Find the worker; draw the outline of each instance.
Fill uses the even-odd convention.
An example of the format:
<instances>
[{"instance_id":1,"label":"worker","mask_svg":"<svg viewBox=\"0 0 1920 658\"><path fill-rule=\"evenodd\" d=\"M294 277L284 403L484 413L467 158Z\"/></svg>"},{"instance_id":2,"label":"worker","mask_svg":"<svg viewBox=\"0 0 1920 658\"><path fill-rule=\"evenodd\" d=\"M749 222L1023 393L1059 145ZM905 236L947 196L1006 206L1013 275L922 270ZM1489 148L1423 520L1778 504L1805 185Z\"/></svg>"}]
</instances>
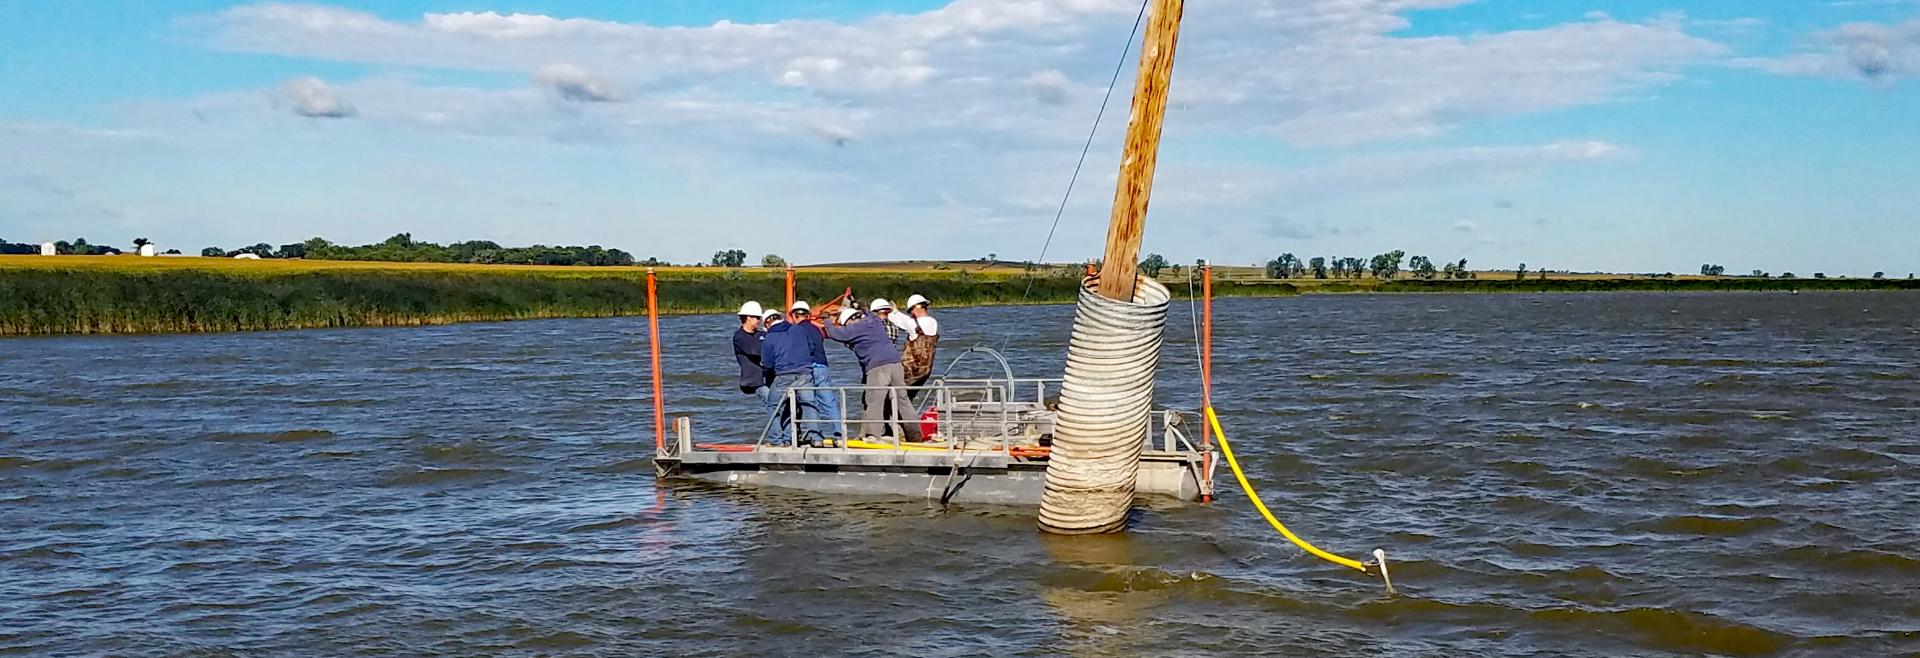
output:
<instances>
[{"instance_id":1,"label":"worker","mask_svg":"<svg viewBox=\"0 0 1920 658\"><path fill-rule=\"evenodd\" d=\"M824 418L815 397L804 391L789 393L808 386L812 380L812 349L808 336L819 332L810 324L802 324L796 320L808 317L807 313L796 304L800 312L789 315L789 321L779 322L768 328L761 346L761 362L773 371L770 394L773 398L774 416L769 423L772 443L797 445L810 439L805 422ZM790 396L798 408L786 408ZM796 421L802 426L793 428Z\"/></svg>"},{"instance_id":2,"label":"worker","mask_svg":"<svg viewBox=\"0 0 1920 658\"><path fill-rule=\"evenodd\" d=\"M748 301L741 306L738 312L739 328L733 336L734 353L740 369L739 388L745 394L757 396L770 417L774 411L775 401L771 394L770 384L773 376L761 360L761 344L764 339L762 324L767 314L757 301Z\"/></svg>"},{"instance_id":3,"label":"worker","mask_svg":"<svg viewBox=\"0 0 1920 658\"><path fill-rule=\"evenodd\" d=\"M918 335L917 328L910 315L899 311L890 301L884 298L876 298L868 305L874 316L885 321L884 326L891 342L902 351L902 367L909 381L913 381L915 365L908 353L908 346ZM922 389L914 388L907 391L908 401L918 404ZM920 380L923 384L927 377L921 377Z\"/></svg>"},{"instance_id":4,"label":"worker","mask_svg":"<svg viewBox=\"0 0 1920 658\"><path fill-rule=\"evenodd\" d=\"M795 318L791 321L796 325L813 329L807 333L811 362L809 370L811 393L824 421L822 432L832 434L836 437L842 436L843 423L840 414L840 404L836 390L832 383L824 343L824 329L812 318L810 305L804 299L795 302L790 312Z\"/></svg>"},{"instance_id":5,"label":"worker","mask_svg":"<svg viewBox=\"0 0 1920 658\"><path fill-rule=\"evenodd\" d=\"M888 336L884 321L850 308L840 310L836 323L825 326L827 337L847 345L854 353L865 376L863 397L862 432L866 437L887 436L917 442L921 440L921 433L914 416L907 412L913 408L901 387L906 386L899 349Z\"/></svg>"},{"instance_id":6,"label":"worker","mask_svg":"<svg viewBox=\"0 0 1920 658\"><path fill-rule=\"evenodd\" d=\"M898 345L902 345L911 337L914 326L909 315L899 312L890 301L884 298L875 298L868 304L868 311L878 318L886 321L885 327L890 339Z\"/></svg>"},{"instance_id":7,"label":"worker","mask_svg":"<svg viewBox=\"0 0 1920 658\"><path fill-rule=\"evenodd\" d=\"M903 369L910 386L923 386L930 378L933 371L939 337L939 326L937 320L931 316L929 300L922 295L912 294L907 301L908 306L906 324L912 326L902 350Z\"/></svg>"}]
</instances>

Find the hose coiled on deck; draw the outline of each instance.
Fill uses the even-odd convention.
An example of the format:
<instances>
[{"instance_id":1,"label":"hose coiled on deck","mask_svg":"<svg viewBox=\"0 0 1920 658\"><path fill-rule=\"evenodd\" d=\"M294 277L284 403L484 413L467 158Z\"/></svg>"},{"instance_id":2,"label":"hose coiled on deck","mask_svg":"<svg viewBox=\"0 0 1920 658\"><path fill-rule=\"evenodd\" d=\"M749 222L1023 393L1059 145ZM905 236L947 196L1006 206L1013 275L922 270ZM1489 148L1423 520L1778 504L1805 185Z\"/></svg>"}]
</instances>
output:
<instances>
[{"instance_id":1,"label":"hose coiled on deck","mask_svg":"<svg viewBox=\"0 0 1920 658\"><path fill-rule=\"evenodd\" d=\"M1140 278L1131 302L1111 300L1096 293L1098 275L1083 279L1070 343L1039 518L1040 529L1059 534L1091 534L1124 530L1133 500L1140 456L1149 428L1154 379L1170 295L1165 287L1150 279Z\"/></svg>"}]
</instances>

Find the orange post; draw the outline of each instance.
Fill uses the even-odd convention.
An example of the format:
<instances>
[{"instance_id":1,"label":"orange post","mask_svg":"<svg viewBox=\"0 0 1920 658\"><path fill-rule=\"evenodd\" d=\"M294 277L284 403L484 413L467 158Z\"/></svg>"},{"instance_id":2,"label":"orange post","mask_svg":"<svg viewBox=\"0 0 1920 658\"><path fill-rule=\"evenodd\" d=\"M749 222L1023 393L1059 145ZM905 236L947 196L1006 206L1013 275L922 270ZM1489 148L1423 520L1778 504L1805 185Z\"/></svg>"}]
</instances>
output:
<instances>
[{"instance_id":1,"label":"orange post","mask_svg":"<svg viewBox=\"0 0 1920 658\"><path fill-rule=\"evenodd\" d=\"M1211 406L1212 311L1211 306L1212 272L1210 263L1201 268L1202 284L1202 317L1201 358L1202 396L1203 406ZM1209 425L1203 424L1203 446L1210 446L1211 431Z\"/></svg>"},{"instance_id":2,"label":"orange post","mask_svg":"<svg viewBox=\"0 0 1920 658\"><path fill-rule=\"evenodd\" d=\"M662 390L661 357L657 302L657 282L654 268L648 268L646 275L647 285L647 302L651 355L652 394L656 429L656 451L664 451L665 437L664 401Z\"/></svg>"},{"instance_id":3,"label":"orange post","mask_svg":"<svg viewBox=\"0 0 1920 658\"><path fill-rule=\"evenodd\" d=\"M792 265L788 265L785 269L785 306L781 309L783 313L791 311L796 301L795 288L795 271Z\"/></svg>"},{"instance_id":4,"label":"orange post","mask_svg":"<svg viewBox=\"0 0 1920 658\"><path fill-rule=\"evenodd\" d=\"M1203 331L1201 341L1201 367L1203 408L1211 408L1212 314L1211 302L1212 294L1212 272L1210 262L1202 267L1202 287ZM1211 437L1211 423L1202 423L1203 458L1206 471L1211 472L1212 468ZM1210 502L1212 496L1208 495L1204 498Z\"/></svg>"}]
</instances>

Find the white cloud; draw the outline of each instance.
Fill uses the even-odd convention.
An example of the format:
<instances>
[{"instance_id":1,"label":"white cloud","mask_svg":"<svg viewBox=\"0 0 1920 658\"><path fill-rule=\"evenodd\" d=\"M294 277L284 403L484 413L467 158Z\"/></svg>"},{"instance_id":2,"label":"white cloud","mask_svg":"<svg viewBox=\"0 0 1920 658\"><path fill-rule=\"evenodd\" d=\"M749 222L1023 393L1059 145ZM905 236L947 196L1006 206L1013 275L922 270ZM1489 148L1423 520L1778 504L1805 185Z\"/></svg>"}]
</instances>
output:
<instances>
[{"instance_id":1,"label":"white cloud","mask_svg":"<svg viewBox=\"0 0 1920 658\"><path fill-rule=\"evenodd\" d=\"M1051 105L1063 105L1067 103L1069 82L1065 74L1057 69L1048 69L1031 73L1027 78L1026 83L1036 98L1042 102Z\"/></svg>"},{"instance_id":2,"label":"white cloud","mask_svg":"<svg viewBox=\"0 0 1920 658\"><path fill-rule=\"evenodd\" d=\"M618 94L613 84L608 80L569 63L556 63L541 68L534 76L534 81L538 84L552 90L565 100L576 102L608 102L617 100Z\"/></svg>"},{"instance_id":3,"label":"white cloud","mask_svg":"<svg viewBox=\"0 0 1920 658\"><path fill-rule=\"evenodd\" d=\"M1533 146L1477 147L1414 150L1343 157L1325 165L1288 172L1279 179L1280 190L1291 198L1316 199L1352 193L1357 190L1378 192L1510 178L1540 173L1551 168L1569 164L1602 162L1630 156L1629 150L1607 142L1590 140L1558 142Z\"/></svg>"},{"instance_id":4,"label":"white cloud","mask_svg":"<svg viewBox=\"0 0 1920 658\"><path fill-rule=\"evenodd\" d=\"M1478 227L1476 223L1470 220L1463 220L1454 224L1453 229L1459 232L1471 233L1478 230Z\"/></svg>"},{"instance_id":5,"label":"white cloud","mask_svg":"<svg viewBox=\"0 0 1920 658\"><path fill-rule=\"evenodd\" d=\"M1061 106L1071 97L1069 80L1109 70L1137 6L1130 0L957 0L944 8L913 14L887 14L849 22L802 20L685 28L525 14L474 13L428 14L412 22L387 20L365 12L324 6L263 4L235 7L200 22L212 44L226 49L362 63L501 72L528 71L559 61L635 87L677 90L692 86L734 90L730 102L749 102L754 87L799 89L815 95L810 104L864 107L922 129L982 125L1035 135L1063 129L1047 116L1022 116L1007 105L1023 97ZM1392 34L1408 25L1401 12L1456 6L1468 0L1224 0L1187 11L1173 93L1186 121L1224 132L1264 131L1301 144L1343 144L1436 135L1473 118L1549 110L1600 102L1673 79L1677 68L1720 52L1718 45L1685 34L1681 20L1625 23L1604 16L1543 29L1447 37L1404 38Z\"/></svg>"},{"instance_id":6,"label":"white cloud","mask_svg":"<svg viewBox=\"0 0 1920 658\"><path fill-rule=\"evenodd\" d=\"M837 146L845 146L857 140L858 136L851 129L844 126L832 124L816 124L809 126L809 130L818 136Z\"/></svg>"},{"instance_id":7,"label":"white cloud","mask_svg":"<svg viewBox=\"0 0 1920 658\"><path fill-rule=\"evenodd\" d=\"M356 112L354 107L340 99L334 89L321 79L311 76L295 77L284 83L281 89L284 99L290 103L293 112L301 116L317 118L345 118L354 116Z\"/></svg>"},{"instance_id":8,"label":"white cloud","mask_svg":"<svg viewBox=\"0 0 1920 658\"><path fill-rule=\"evenodd\" d=\"M1774 58L1746 58L1734 60L1735 65L1788 75L1887 81L1920 76L1920 18L1895 24L1851 23L1836 29L1816 34L1813 40L1818 49Z\"/></svg>"},{"instance_id":9,"label":"white cloud","mask_svg":"<svg viewBox=\"0 0 1920 658\"><path fill-rule=\"evenodd\" d=\"M385 73L317 88L352 120L318 130L283 110L263 112L257 91L222 92L184 102L135 104L134 123L270 158L286 140L324 154L347 147L515 154L512 165L553 188L526 196L564 200L574 217L617 215L623 191L574 188L572 172L632 166L700 204L733 203L755 217L769 197L831 229L822 236L872 227L879 248L929 256L1038 242L1044 235L1137 8L1137 0L958 0L937 10L842 21L804 20L684 27L492 12L445 13L400 19L326 5L248 4L185 23L206 43L223 50L369 65ZM1296 211L1321 223L1261 219L1283 204L1328 206L1419 189L1453 187L1618 158L1627 150L1606 141L1569 141L1513 146L1431 148L1420 141L1487 119L1630 99L1675 79L1686 66L1719 56L1720 46L1688 34L1684 21L1623 22L1602 16L1538 29L1457 36L1403 37L1408 12L1461 6L1470 0L1222 0L1187 7L1154 206L1157 228L1203 219L1279 240L1354 241L1368 226L1320 208ZM1099 243L1132 81L1124 73L1055 242L1055 255L1079 256L1070 245ZM422 79L524 81L531 71L533 84L425 84ZM1287 150L1311 164L1279 166L1272 157ZM1197 242L1205 236L1171 231L1154 238ZM802 244L779 253L812 261ZM462 172L487 163L439 162ZM659 255L678 258L671 243L659 243ZM476 72L480 75L433 76L434 70ZM916 220L915 231L897 230L902 217ZM510 180L501 172L470 181ZM276 171L270 159L251 169Z\"/></svg>"},{"instance_id":10,"label":"white cloud","mask_svg":"<svg viewBox=\"0 0 1920 658\"><path fill-rule=\"evenodd\" d=\"M1338 236L1351 231L1344 230L1340 227L1323 222L1302 222L1289 217L1280 216L1271 218L1260 226L1260 230L1268 236L1287 240L1311 240L1323 237Z\"/></svg>"}]
</instances>

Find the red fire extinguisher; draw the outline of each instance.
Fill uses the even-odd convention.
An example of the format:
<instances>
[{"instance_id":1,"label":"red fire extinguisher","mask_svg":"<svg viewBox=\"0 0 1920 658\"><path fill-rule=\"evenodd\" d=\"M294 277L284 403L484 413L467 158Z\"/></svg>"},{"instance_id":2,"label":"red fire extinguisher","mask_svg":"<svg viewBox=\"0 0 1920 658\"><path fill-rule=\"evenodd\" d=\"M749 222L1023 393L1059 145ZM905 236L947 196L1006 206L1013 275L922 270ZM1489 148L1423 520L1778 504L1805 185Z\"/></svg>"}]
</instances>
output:
<instances>
[{"instance_id":1,"label":"red fire extinguisher","mask_svg":"<svg viewBox=\"0 0 1920 658\"><path fill-rule=\"evenodd\" d=\"M923 437L930 440L938 435L938 423L939 415L937 408L929 407L920 415L920 427Z\"/></svg>"}]
</instances>

